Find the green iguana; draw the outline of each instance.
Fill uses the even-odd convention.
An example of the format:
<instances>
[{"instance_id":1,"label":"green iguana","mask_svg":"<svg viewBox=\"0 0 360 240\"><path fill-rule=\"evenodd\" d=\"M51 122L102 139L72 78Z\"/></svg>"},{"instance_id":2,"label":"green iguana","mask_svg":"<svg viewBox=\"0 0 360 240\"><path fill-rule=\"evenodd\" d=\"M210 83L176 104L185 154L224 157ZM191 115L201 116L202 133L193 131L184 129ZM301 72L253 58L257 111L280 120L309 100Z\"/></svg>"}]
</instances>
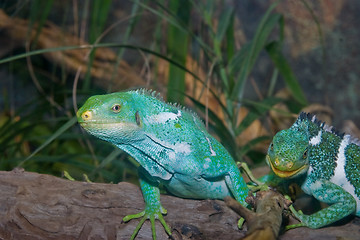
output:
<instances>
[{"instance_id":1,"label":"green iguana","mask_svg":"<svg viewBox=\"0 0 360 240\"><path fill-rule=\"evenodd\" d=\"M175 105L165 103L155 92L144 90L134 90L136 91L121 92L90 97L77 113L78 121L84 129L94 136L111 143L131 155L141 166L139 170L140 185L146 205L145 210L137 214L124 217L125 222L135 218L142 218L135 230L131 238L135 238L143 223L146 219L150 219L152 227L153 238L156 238L155 231L155 218L160 221L168 234L171 235L171 230L164 220L162 215L167 213L160 203L159 183L163 184L170 193L183 198L204 199L222 199L227 196L232 196L241 204L246 205L245 200L248 194L248 188L231 156L223 146L207 132L202 122L196 115L185 109Z\"/></svg>"},{"instance_id":2,"label":"green iguana","mask_svg":"<svg viewBox=\"0 0 360 240\"><path fill-rule=\"evenodd\" d=\"M318 228L330 224L351 214L360 215L360 145L358 140L348 135L341 134L334 130L334 128L319 121L314 115L301 113L296 121L289 129L278 132L274 137L272 142L269 147L266 159L272 170L276 175L282 178L294 178L294 181L301 181L302 189L305 193L313 196L320 201L331 205L311 215L305 215L301 211L297 211L292 207L291 209L293 213L302 223L288 226L290 228L304 226L312 228Z\"/></svg>"}]
</instances>

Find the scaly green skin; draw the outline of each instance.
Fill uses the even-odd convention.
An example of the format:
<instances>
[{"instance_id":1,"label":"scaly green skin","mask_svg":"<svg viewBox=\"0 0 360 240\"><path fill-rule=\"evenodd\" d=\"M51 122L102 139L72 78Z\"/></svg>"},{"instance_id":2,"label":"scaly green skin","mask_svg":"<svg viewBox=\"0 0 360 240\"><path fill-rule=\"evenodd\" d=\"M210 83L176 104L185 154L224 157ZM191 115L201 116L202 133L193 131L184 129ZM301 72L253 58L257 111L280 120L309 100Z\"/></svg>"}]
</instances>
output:
<instances>
[{"instance_id":1,"label":"scaly green skin","mask_svg":"<svg viewBox=\"0 0 360 240\"><path fill-rule=\"evenodd\" d=\"M337 133L333 128L320 122L312 114L301 113L297 120L289 129L281 131L275 135L272 142L269 147L266 159L275 174L280 177L285 178L293 178L295 182L301 180L302 188L305 193L313 196L320 201L329 204L330 206L311 215L305 215L300 211L296 211L292 206L291 209L294 214L302 223L288 226L290 228L305 226L312 228L319 228L337 221L351 214L360 215L360 150L359 141L347 135Z\"/></svg>"},{"instance_id":2,"label":"scaly green skin","mask_svg":"<svg viewBox=\"0 0 360 240\"><path fill-rule=\"evenodd\" d=\"M134 218L143 217L132 236L134 239L146 218L151 220L153 236L155 239L154 220L159 219L168 234L171 235L170 227L165 223L162 215L167 211L160 205L160 195L158 186L161 182L171 193L182 198L205 199L222 199L227 196L232 196L242 204L246 206L245 199L248 194L248 189L234 161L222 145L207 132L203 124L197 116L182 108L164 102L153 92L145 90L138 90L134 91L121 92L90 97L77 113L78 120L82 127L91 134L101 139L109 142L131 155L142 166L139 170L140 183L146 205L145 210L138 214L126 216L123 221L128 221Z\"/></svg>"}]
</instances>

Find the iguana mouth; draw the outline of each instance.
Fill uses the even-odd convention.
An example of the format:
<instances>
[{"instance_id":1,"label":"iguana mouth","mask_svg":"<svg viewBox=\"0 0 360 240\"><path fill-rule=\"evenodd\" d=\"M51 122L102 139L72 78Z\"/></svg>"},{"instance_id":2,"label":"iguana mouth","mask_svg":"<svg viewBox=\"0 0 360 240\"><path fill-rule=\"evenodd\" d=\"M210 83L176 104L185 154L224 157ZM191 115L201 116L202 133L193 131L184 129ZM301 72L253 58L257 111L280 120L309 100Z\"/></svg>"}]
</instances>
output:
<instances>
[{"instance_id":1,"label":"iguana mouth","mask_svg":"<svg viewBox=\"0 0 360 240\"><path fill-rule=\"evenodd\" d=\"M280 170L275 167L271 161L269 161L271 168L276 175L282 178L288 178L295 175L299 172L300 172L307 167L307 165L303 165L303 166L297 169L290 171L286 171Z\"/></svg>"},{"instance_id":2,"label":"iguana mouth","mask_svg":"<svg viewBox=\"0 0 360 240\"><path fill-rule=\"evenodd\" d=\"M126 130L127 132L131 131L135 131L139 129L139 127L137 124L131 123L122 122L102 121L85 121L83 122L79 122L82 127L87 130L91 132L92 131L109 131L107 130L117 131Z\"/></svg>"}]
</instances>

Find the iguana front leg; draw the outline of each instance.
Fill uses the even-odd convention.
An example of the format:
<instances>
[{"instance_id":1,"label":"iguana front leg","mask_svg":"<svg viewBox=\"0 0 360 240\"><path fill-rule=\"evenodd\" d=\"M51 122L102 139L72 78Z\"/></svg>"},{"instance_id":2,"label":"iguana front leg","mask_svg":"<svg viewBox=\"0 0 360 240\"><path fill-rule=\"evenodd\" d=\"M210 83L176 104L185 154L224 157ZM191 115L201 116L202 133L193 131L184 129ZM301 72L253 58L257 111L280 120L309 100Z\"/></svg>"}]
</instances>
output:
<instances>
[{"instance_id":1,"label":"iguana front leg","mask_svg":"<svg viewBox=\"0 0 360 240\"><path fill-rule=\"evenodd\" d=\"M156 239L155 220L156 218L160 221L168 235L171 235L171 231L170 228L165 221L162 215L167 213L166 209L161 206L160 199L160 192L158 187L152 185L145 180L140 178L140 184L144 199L146 205L145 210L137 214L129 215L125 216L123 219L124 222L127 222L133 219L137 218L141 218L141 219L134 231L130 239L134 239L141 228L144 222L148 219L150 220L151 224L153 239Z\"/></svg>"},{"instance_id":2,"label":"iguana front leg","mask_svg":"<svg viewBox=\"0 0 360 240\"><path fill-rule=\"evenodd\" d=\"M322 181L317 181L311 185L306 189L311 189L313 196L320 201L332 205L317 212L311 215L305 215L300 211L296 211L292 205L290 209L297 219L301 220L301 223L287 226L286 228L289 229L305 226L311 228L319 228L337 221L355 212L356 210L356 201L352 195L339 186L329 181L321 180Z\"/></svg>"}]
</instances>

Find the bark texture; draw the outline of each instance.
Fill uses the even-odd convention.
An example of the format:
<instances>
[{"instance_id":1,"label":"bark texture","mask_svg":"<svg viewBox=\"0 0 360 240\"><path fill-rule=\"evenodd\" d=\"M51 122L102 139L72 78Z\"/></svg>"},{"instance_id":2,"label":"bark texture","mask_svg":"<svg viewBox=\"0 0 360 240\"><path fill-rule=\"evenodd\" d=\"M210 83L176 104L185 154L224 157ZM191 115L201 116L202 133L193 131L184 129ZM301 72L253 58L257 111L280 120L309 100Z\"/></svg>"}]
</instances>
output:
<instances>
[{"instance_id":1,"label":"bark texture","mask_svg":"<svg viewBox=\"0 0 360 240\"><path fill-rule=\"evenodd\" d=\"M144 206L141 190L135 185L129 183L109 184L80 182L67 180L48 175L26 172L20 169L9 172L0 172L0 239L129 239L139 220L133 220L127 223L122 223L122 218L127 215L137 213L143 210ZM221 201L213 200L200 201L183 199L166 195L162 195L161 199L163 206L169 211L165 218L171 227L174 239L216 239L220 237L224 239L239 238L243 236L245 232L237 230L237 221L239 217ZM152 239L150 223L146 220L136 239ZM169 239L158 221L156 225L158 239Z\"/></svg>"},{"instance_id":2,"label":"bark texture","mask_svg":"<svg viewBox=\"0 0 360 240\"><path fill-rule=\"evenodd\" d=\"M281 228L283 216L283 210L288 207L291 201L288 201L280 194L271 190L266 191L256 192L256 197L248 197L246 202L251 202L251 205L255 207L256 212L250 210L243 206L231 197L224 198L227 205L245 219L248 225L248 230L245 237L242 239L247 240L256 240L260 239L275 240L278 236Z\"/></svg>"},{"instance_id":3,"label":"bark texture","mask_svg":"<svg viewBox=\"0 0 360 240\"><path fill-rule=\"evenodd\" d=\"M0 172L0 239L129 239L138 222L136 219L126 223L122 223L122 219L125 215L137 213L143 210L144 204L140 189L131 183L108 184L71 181L52 176L24 171L19 169L9 172ZM162 194L161 199L163 205L168 211L165 219L171 227L174 239L239 239L245 236L246 231L237 229L238 215L228 208L223 201L213 200L188 200ZM281 239L359 239L360 219L354 217L339 225L316 230L305 228L300 228L289 231L279 237ZM151 239L151 231L150 224L147 220L136 239ZM158 221L156 225L158 239L169 239Z\"/></svg>"}]
</instances>

